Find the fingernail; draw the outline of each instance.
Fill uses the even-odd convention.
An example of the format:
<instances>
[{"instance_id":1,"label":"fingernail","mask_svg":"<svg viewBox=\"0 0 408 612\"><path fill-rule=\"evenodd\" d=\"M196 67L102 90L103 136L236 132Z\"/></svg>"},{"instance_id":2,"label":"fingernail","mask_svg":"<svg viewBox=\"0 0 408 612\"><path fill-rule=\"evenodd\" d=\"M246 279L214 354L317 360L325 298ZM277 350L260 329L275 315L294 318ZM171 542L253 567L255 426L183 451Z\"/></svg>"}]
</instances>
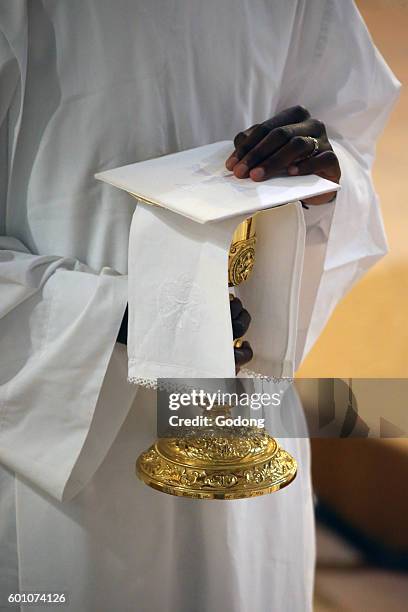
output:
<instances>
[{"instance_id":1,"label":"fingernail","mask_svg":"<svg viewBox=\"0 0 408 612\"><path fill-rule=\"evenodd\" d=\"M237 157L235 156L230 156L227 160L225 165L228 170L232 171L234 167L238 162L239 161Z\"/></svg>"},{"instance_id":2,"label":"fingernail","mask_svg":"<svg viewBox=\"0 0 408 612\"><path fill-rule=\"evenodd\" d=\"M246 178L248 175L249 170L247 165L244 163L238 163L234 168L234 173L236 177L241 178Z\"/></svg>"},{"instance_id":3,"label":"fingernail","mask_svg":"<svg viewBox=\"0 0 408 612\"><path fill-rule=\"evenodd\" d=\"M259 167L252 170L251 169L250 176L251 178L256 181L257 180L262 180L265 176L265 171L263 168Z\"/></svg>"},{"instance_id":4,"label":"fingernail","mask_svg":"<svg viewBox=\"0 0 408 612\"><path fill-rule=\"evenodd\" d=\"M298 175L299 173L299 168L296 166L289 166L287 172L288 170L288 174L293 175Z\"/></svg>"}]
</instances>

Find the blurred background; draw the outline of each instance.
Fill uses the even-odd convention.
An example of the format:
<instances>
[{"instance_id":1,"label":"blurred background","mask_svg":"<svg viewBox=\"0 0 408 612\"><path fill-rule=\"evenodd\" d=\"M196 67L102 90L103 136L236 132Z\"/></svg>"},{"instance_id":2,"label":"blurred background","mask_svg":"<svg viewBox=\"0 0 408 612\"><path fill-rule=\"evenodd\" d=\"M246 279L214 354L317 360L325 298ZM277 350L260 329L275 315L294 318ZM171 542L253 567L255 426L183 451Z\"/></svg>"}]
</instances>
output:
<instances>
[{"instance_id":1,"label":"blurred background","mask_svg":"<svg viewBox=\"0 0 408 612\"><path fill-rule=\"evenodd\" d=\"M408 608L408 439L403 437L396 439L376 439L312 440L313 476L317 500L318 531L317 535L318 551L315 604L315 612L343 611L398 612ZM373 268L339 305L326 329L298 372L298 377L408 378L408 209L406 196L408 173L407 131L408 91L404 86L408 80L408 0L357 0L357 4L377 46L403 86L399 101L379 142L373 179L380 197L390 248L390 254ZM384 403L393 403L393 397L388 396ZM388 406L384 404L383 413L387 414Z\"/></svg>"}]
</instances>

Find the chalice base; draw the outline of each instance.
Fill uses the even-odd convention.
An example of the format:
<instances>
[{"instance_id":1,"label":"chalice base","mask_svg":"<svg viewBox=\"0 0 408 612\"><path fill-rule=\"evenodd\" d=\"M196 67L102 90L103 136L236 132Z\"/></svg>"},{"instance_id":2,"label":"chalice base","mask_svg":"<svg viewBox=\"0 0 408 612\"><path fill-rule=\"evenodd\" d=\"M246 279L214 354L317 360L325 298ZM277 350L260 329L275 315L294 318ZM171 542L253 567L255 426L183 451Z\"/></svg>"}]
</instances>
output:
<instances>
[{"instance_id":1,"label":"chalice base","mask_svg":"<svg viewBox=\"0 0 408 612\"><path fill-rule=\"evenodd\" d=\"M168 494L198 499L214 499L229 500L254 497L274 492L286 486L295 478L297 470L296 460L262 429L252 427L230 428L222 433L213 429L208 431L199 431L175 438L160 438L146 451L139 456L136 465L136 473L143 482L153 488Z\"/></svg>"}]
</instances>

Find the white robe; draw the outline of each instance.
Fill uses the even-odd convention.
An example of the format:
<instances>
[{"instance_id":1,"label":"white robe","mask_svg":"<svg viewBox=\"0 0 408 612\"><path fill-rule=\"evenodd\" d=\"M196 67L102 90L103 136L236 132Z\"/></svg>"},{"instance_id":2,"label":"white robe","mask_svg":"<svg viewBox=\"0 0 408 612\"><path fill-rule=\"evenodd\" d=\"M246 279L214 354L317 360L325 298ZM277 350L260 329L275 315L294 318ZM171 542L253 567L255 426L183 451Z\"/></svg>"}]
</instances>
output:
<instances>
[{"instance_id":1,"label":"white robe","mask_svg":"<svg viewBox=\"0 0 408 612\"><path fill-rule=\"evenodd\" d=\"M324 122L342 169L342 189L334 203L305 210L307 233L298 330L298 360L312 346L339 299L387 249L371 172L375 144L400 86L380 56L351 0L300 0L288 2L233 0L154 0L146 2L132 0L0 1L0 462L0 596L16 590L67 590L75 612L122 610L182 612L224 610L307 610L311 607L314 556L312 503L307 439L288 440L285 447L300 460L299 477L287 490L263 498L233 502L198 502L159 495L134 479L133 459L156 436L150 409L152 393L141 389L130 411L136 389L126 383L126 350L114 345L126 302L127 243L134 202L123 193L94 182L93 173L112 167L232 137L240 130L268 118L281 109L299 103ZM304 426L299 404L293 397L292 417Z\"/></svg>"}]
</instances>

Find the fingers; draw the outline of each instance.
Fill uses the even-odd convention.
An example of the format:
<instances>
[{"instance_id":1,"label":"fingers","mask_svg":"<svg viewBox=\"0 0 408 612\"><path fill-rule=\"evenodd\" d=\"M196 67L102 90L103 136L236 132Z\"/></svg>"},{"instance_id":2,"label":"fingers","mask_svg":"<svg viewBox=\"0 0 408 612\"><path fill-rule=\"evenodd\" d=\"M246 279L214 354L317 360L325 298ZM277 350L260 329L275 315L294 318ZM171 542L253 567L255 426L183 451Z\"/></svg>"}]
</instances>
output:
<instances>
[{"instance_id":1,"label":"fingers","mask_svg":"<svg viewBox=\"0 0 408 612\"><path fill-rule=\"evenodd\" d=\"M245 335L249 327L251 321L251 317L247 310L243 309L237 318L232 320L233 336L234 339L240 338Z\"/></svg>"},{"instance_id":2,"label":"fingers","mask_svg":"<svg viewBox=\"0 0 408 612\"><path fill-rule=\"evenodd\" d=\"M245 340L239 348L234 348L234 353L235 363L238 371L240 367L241 367L249 362L253 357L253 352L250 344Z\"/></svg>"},{"instance_id":3,"label":"fingers","mask_svg":"<svg viewBox=\"0 0 408 612\"><path fill-rule=\"evenodd\" d=\"M332 181L339 183L341 175L340 165L328 139L325 126L321 121L311 118L309 113L303 106L295 106L282 111L270 119L260 124L256 124L237 135L234 141L235 149L231 156L226 160L226 166L239 179L250 178L255 181L263 181L283 173L291 175L301 175L316 174ZM325 204L333 199L335 191L305 200L308 204ZM243 315L243 321L237 324L237 335L233 337L239 337L240 325L249 324L247 317ZM234 307L239 310L238 306Z\"/></svg>"},{"instance_id":4,"label":"fingers","mask_svg":"<svg viewBox=\"0 0 408 612\"><path fill-rule=\"evenodd\" d=\"M329 150L299 162L292 166L288 166L288 173L292 175L301 175L316 174L335 182L339 182L341 175L341 169L337 157L333 151Z\"/></svg>"},{"instance_id":5,"label":"fingers","mask_svg":"<svg viewBox=\"0 0 408 612\"><path fill-rule=\"evenodd\" d=\"M275 153L271 155L264 160L257 164L253 168L249 170L249 177L255 181L265 180L280 174L295 162L311 155L315 147L313 138L302 136L295 136Z\"/></svg>"},{"instance_id":6,"label":"fingers","mask_svg":"<svg viewBox=\"0 0 408 612\"><path fill-rule=\"evenodd\" d=\"M302 122L310 118L310 113L303 107L299 105L284 110L279 113L270 119L261 124L256 124L252 126L245 131L240 133L235 137L234 142L235 150L227 160L226 165L227 169L232 171L237 163L271 131L279 127Z\"/></svg>"},{"instance_id":7,"label":"fingers","mask_svg":"<svg viewBox=\"0 0 408 612\"><path fill-rule=\"evenodd\" d=\"M310 114L308 110L301 105L297 105L283 110L278 113L273 117L264 122L270 129L295 123L299 123L305 121L310 118Z\"/></svg>"},{"instance_id":8,"label":"fingers","mask_svg":"<svg viewBox=\"0 0 408 612\"><path fill-rule=\"evenodd\" d=\"M247 310L243 308L242 302L237 297L231 297L230 302L230 306L234 341L235 340L242 337L247 331L251 321L251 317ZM246 341L241 341L238 347L234 347L234 355L236 367L236 371L238 372L240 367L249 362L253 356L253 352L250 344Z\"/></svg>"},{"instance_id":9,"label":"fingers","mask_svg":"<svg viewBox=\"0 0 408 612\"><path fill-rule=\"evenodd\" d=\"M236 319L239 315L243 309L243 307L242 303L240 299L230 294L230 306L231 316L232 320Z\"/></svg>"},{"instance_id":10,"label":"fingers","mask_svg":"<svg viewBox=\"0 0 408 612\"><path fill-rule=\"evenodd\" d=\"M259 124L255 124L246 130L237 134L234 139L234 144L235 148L239 147L240 143L241 145L245 139L253 132L255 128L257 128Z\"/></svg>"},{"instance_id":11,"label":"fingers","mask_svg":"<svg viewBox=\"0 0 408 612\"><path fill-rule=\"evenodd\" d=\"M310 137L320 138L322 134L322 124L314 119L308 119L307 121L297 124L292 124L276 128L268 133L264 138L245 155L240 160L234 167L233 171L236 178L246 178L250 175L250 171L270 159L271 156L275 156L273 161L271 161L272 166L275 170L287 168L288 162L292 162L302 156L310 154L314 147L313 142ZM285 158L280 158L283 152ZM292 139L296 141L291 145ZM259 174L258 181L262 173L258 173ZM286 147L291 144L290 148ZM284 151L281 150L285 147Z\"/></svg>"},{"instance_id":12,"label":"fingers","mask_svg":"<svg viewBox=\"0 0 408 612\"><path fill-rule=\"evenodd\" d=\"M249 327L251 321L251 317L248 311L244 309L241 302L238 298L234 297L234 298L230 300L230 305L232 324L233 334L233 338L236 339L242 337L247 331Z\"/></svg>"},{"instance_id":13,"label":"fingers","mask_svg":"<svg viewBox=\"0 0 408 612\"><path fill-rule=\"evenodd\" d=\"M226 164L227 169L232 171L238 162L268 134L271 129L263 124L254 125L252 130L246 135L244 136L245 133L240 133L237 138L237 142L235 150L229 158L227 159Z\"/></svg>"}]
</instances>

